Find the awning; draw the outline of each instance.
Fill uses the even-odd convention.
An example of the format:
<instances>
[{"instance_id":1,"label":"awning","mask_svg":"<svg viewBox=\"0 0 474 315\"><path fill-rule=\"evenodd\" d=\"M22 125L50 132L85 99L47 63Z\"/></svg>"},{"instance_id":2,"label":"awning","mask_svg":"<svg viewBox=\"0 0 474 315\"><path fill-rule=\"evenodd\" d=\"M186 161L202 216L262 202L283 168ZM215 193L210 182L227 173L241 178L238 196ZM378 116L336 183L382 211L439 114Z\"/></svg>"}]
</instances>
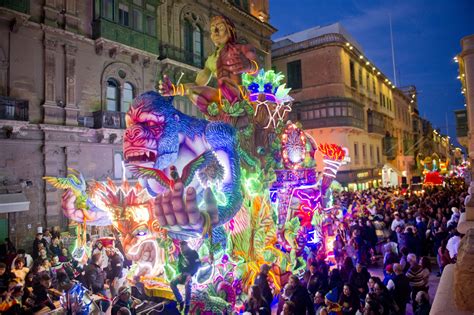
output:
<instances>
[{"instance_id":1,"label":"awning","mask_svg":"<svg viewBox=\"0 0 474 315\"><path fill-rule=\"evenodd\" d=\"M16 193L12 194L0 194L0 213L7 213L24 211L28 211L29 209L30 202L26 197L24 193Z\"/></svg>"}]
</instances>

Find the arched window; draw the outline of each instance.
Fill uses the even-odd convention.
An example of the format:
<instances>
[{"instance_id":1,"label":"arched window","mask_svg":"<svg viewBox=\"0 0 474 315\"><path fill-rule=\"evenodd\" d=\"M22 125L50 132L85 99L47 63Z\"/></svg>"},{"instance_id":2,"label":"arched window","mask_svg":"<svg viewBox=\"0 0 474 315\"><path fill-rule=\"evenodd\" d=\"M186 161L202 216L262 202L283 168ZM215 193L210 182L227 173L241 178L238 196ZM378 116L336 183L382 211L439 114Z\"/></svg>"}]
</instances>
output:
<instances>
[{"instance_id":1,"label":"arched window","mask_svg":"<svg viewBox=\"0 0 474 315\"><path fill-rule=\"evenodd\" d=\"M203 52L203 41L202 32L199 26L194 26L188 19L184 19L184 47L186 58L186 62L191 63L196 66L202 66Z\"/></svg>"},{"instance_id":2,"label":"arched window","mask_svg":"<svg viewBox=\"0 0 474 315\"><path fill-rule=\"evenodd\" d=\"M121 112L125 112L126 113L129 109L134 97L134 87L131 83L127 82L125 82L123 87L123 91L121 107Z\"/></svg>"},{"instance_id":3,"label":"arched window","mask_svg":"<svg viewBox=\"0 0 474 315\"><path fill-rule=\"evenodd\" d=\"M119 109L119 102L120 92L119 83L114 79L110 78L107 80L106 101L106 107L107 111L118 111Z\"/></svg>"}]
</instances>

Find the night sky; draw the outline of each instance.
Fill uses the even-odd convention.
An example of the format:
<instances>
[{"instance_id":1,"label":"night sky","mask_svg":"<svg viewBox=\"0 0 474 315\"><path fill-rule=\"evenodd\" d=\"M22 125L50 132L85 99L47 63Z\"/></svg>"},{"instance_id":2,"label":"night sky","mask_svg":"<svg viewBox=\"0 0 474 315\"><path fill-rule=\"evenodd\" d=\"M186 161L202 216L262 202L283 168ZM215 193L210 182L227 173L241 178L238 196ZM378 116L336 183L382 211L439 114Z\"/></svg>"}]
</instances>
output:
<instances>
[{"instance_id":1,"label":"night sky","mask_svg":"<svg viewBox=\"0 0 474 315\"><path fill-rule=\"evenodd\" d=\"M345 28L362 47L365 55L394 82L390 38L389 14L391 14L398 86L415 85L419 91L418 104L421 116L430 120L435 128L439 128L443 134L448 132L455 145L455 120L453 110L464 108L465 101L461 92L461 83L457 80L458 64L453 61L453 57L461 51L460 41L463 37L474 33L474 0L424 0L380 1L322 0L270 0L270 23L279 30L273 35L273 39L319 25L324 26L340 21ZM446 127L446 112L448 123Z\"/></svg>"}]
</instances>

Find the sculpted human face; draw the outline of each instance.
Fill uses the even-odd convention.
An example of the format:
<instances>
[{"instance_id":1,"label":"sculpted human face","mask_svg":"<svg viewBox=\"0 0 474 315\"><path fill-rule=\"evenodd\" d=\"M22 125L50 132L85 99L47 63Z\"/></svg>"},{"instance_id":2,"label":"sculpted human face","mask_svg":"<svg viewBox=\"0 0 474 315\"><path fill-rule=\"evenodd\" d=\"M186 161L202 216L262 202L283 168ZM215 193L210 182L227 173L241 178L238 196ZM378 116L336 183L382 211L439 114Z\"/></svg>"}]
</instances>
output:
<instances>
[{"instance_id":1,"label":"sculpted human face","mask_svg":"<svg viewBox=\"0 0 474 315\"><path fill-rule=\"evenodd\" d=\"M211 39L216 46L222 46L226 44L230 38L230 33L227 25L223 19L217 18L219 19L214 19L211 23L210 29L211 33Z\"/></svg>"}]
</instances>

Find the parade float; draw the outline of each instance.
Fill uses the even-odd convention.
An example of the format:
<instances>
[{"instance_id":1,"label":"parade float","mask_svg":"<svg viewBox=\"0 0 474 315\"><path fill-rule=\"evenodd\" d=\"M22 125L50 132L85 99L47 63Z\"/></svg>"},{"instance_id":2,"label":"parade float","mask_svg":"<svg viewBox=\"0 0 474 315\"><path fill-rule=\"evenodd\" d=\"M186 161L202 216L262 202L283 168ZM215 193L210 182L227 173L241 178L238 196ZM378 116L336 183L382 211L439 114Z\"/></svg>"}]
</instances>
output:
<instances>
[{"instance_id":1,"label":"parade float","mask_svg":"<svg viewBox=\"0 0 474 315\"><path fill-rule=\"evenodd\" d=\"M416 156L417 165L421 172L424 177L424 181L423 184L429 186L443 185L444 176L448 174L449 159L441 160L438 155L434 153L430 156L425 156L420 153Z\"/></svg>"},{"instance_id":2,"label":"parade float","mask_svg":"<svg viewBox=\"0 0 474 315\"><path fill-rule=\"evenodd\" d=\"M237 44L234 24L225 17L219 16L211 20L211 37L217 48L192 83L174 83L166 76L160 79L157 90L144 93L135 98L127 114L123 148L126 167L138 180L137 184L92 181L87 183L78 171L70 170L67 178L44 178L54 187L65 190L62 205L64 215L77 223L79 237L74 257L83 261L87 260L88 251L84 233L86 225L112 226L127 258L134 263L129 271L129 282L144 282L147 295L174 300L168 284L176 276L180 240L187 240L190 247L198 251L202 264L193 278L191 314L220 314L238 312L263 263L272 266L268 277L277 296L291 274L301 274L305 269L305 256L309 249L319 249L323 256L330 254L332 244L326 244L331 237L323 225L333 215L330 201L331 185L346 154L341 147L331 144L319 144L303 130L301 125L288 120L292 100L281 73L259 69L253 46ZM186 96L204 114L205 120L183 114L172 105L175 96ZM315 154L324 155L324 172L316 173ZM212 77L217 78L217 87L207 85Z\"/></svg>"}]
</instances>

